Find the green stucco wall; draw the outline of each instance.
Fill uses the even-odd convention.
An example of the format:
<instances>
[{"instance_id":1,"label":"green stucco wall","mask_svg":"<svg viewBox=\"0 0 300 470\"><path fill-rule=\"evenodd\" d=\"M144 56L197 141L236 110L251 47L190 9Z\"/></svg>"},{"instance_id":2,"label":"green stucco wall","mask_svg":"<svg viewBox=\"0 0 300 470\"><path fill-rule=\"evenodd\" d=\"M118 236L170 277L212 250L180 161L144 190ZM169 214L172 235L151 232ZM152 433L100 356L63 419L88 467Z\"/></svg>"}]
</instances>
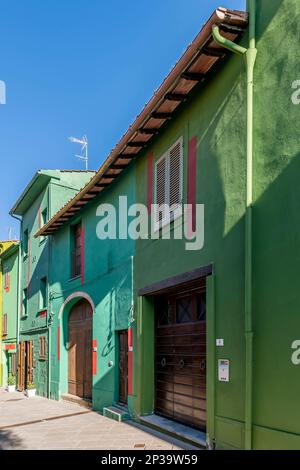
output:
<instances>
[{"instance_id":1,"label":"green stucco wall","mask_svg":"<svg viewBox=\"0 0 300 470\"><path fill-rule=\"evenodd\" d=\"M93 339L97 340L97 373L93 377L93 408L102 412L103 407L112 405L118 398L118 368L117 331L128 328L130 313L132 293L132 258L134 247L134 242L129 240L99 240L96 234L96 227L100 218L96 216L97 207L101 204L109 203L118 208L118 199L119 195L127 196L129 205L135 200L135 165L131 165L110 188L97 197L67 224L52 236L51 279L50 294L53 319L51 326L51 397L57 399L68 392L68 354L67 350L68 334L68 316L75 303L83 298L87 298L95 308L93 316ZM81 277L71 280L71 226L80 221L84 230L84 283ZM58 360L57 333L60 327L60 360Z\"/></svg>"},{"instance_id":2,"label":"green stucco wall","mask_svg":"<svg viewBox=\"0 0 300 470\"><path fill-rule=\"evenodd\" d=\"M22 215L21 233L22 237L22 261L21 292L22 298L24 289L28 289L27 316L22 309L20 320L20 341L33 341L34 353L34 381L39 395L48 397L48 357L41 359L39 355L39 338L45 335L48 349L48 328L49 306L47 301L46 315L40 314L46 309L42 309L40 287L42 278L46 278L49 283L49 268L51 239L47 238L33 238L39 227L39 212L47 208L48 219L58 211L64 203L68 202L85 183L92 177L92 173L81 172L45 171L25 195L28 207ZM29 243L28 254L24 253L24 233L28 229ZM50 177L47 182L43 183L44 174ZM40 192L36 195L38 187Z\"/></svg>"},{"instance_id":3,"label":"green stucco wall","mask_svg":"<svg viewBox=\"0 0 300 470\"><path fill-rule=\"evenodd\" d=\"M8 375L11 371L10 366L10 356L12 353L16 353L17 329L17 322L18 300L17 294L19 263L18 264L19 256L19 245L15 245L1 256L2 270L3 276L5 272L9 273L10 280L9 285L9 290L4 290L4 282L2 285L2 306L3 314L7 314L7 335L3 337L2 342L2 384L3 386L7 385L7 379Z\"/></svg>"},{"instance_id":4,"label":"green stucco wall","mask_svg":"<svg viewBox=\"0 0 300 470\"><path fill-rule=\"evenodd\" d=\"M300 107L292 104L292 83L300 77L299 28L300 3L296 0L270 1L258 1L258 55L255 75L254 188L254 267L253 306L255 335L254 340L254 448L292 448L300 449L300 410L298 404L300 388L300 366L291 364L292 342L300 337L300 325L299 308L300 302L298 282L300 274L299 252L300 230L299 208L300 194L298 179L300 168L299 134L300 128Z\"/></svg>"},{"instance_id":5,"label":"green stucco wall","mask_svg":"<svg viewBox=\"0 0 300 470\"><path fill-rule=\"evenodd\" d=\"M299 199L297 179L299 167L298 116L300 108L291 103L291 83L299 77L298 37L300 5L296 0L268 1L257 0L258 55L255 73L254 187L253 228L254 267L253 278L254 356L253 448L269 448L272 432L283 433L282 448L289 448L293 445L300 449L300 435L298 398L300 384L298 367L291 364L291 344L294 339L298 339L300 330L298 281L299 273ZM199 252L186 252L182 241L138 241L136 246L135 269L135 290L161 280L213 263L214 269L214 304L215 312L214 335L209 335L210 341L220 338L224 338L224 348L215 348L214 378L215 398L212 407L210 390L207 390L209 414L215 410L215 416L208 415L208 428L213 427L217 448L244 448L245 364L244 318L244 232L246 152L246 85L243 59L232 55L205 85L199 86L189 100L137 161L136 180L138 202L147 203L147 152L153 152L155 161L182 135L184 139L184 203L186 199L187 169L187 151L189 139L197 135L197 202L205 204L205 247ZM154 406L153 344L154 334L153 308L147 299L137 298L136 306L137 328L135 336L138 351L135 355L135 411L137 415L152 413ZM217 379L216 363L219 358L230 359L230 383L220 383ZM211 327L213 314L210 301L207 313L207 330ZM287 433L294 433L290 442ZM208 352L214 346L208 343ZM212 286L208 284L208 296Z\"/></svg>"}]
</instances>

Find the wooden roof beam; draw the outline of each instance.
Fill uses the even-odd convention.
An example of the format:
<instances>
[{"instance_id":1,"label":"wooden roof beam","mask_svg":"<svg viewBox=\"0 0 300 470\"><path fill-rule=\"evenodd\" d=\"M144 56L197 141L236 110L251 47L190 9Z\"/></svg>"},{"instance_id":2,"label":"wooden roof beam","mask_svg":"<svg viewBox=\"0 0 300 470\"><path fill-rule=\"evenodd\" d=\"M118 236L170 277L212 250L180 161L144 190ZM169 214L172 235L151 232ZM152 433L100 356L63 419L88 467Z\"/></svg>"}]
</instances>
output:
<instances>
[{"instance_id":1,"label":"wooden roof beam","mask_svg":"<svg viewBox=\"0 0 300 470\"><path fill-rule=\"evenodd\" d=\"M205 78L205 74L190 72L184 72L181 76L182 78L186 80L199 82L201 81Z\"/></svg>"},{"instance_id":2,"label":"wooden roof beam","mask_svg":"<svg viewBox=\"0 0 300 470\"><path fill-rule=\"evenodd\" d=\"M186 100L187 96L188 95L176 93L168 93L165 95L165 99L169 101L174 101L181 102Z\"/></svg>"},{"instance_id":3,"label":"wooden roof beam","mask_svg":"<svg viewBox=\"0 0 300 470\"><path fill-rule=\"evenodd\" d=\"M154 128L148 128L146 129L139 129L138 133L145 135L154 135L158 134L159 130L160 129Z\"/></svg>"},{"instance_id":4,"label":"wooden roof beam","mask_svg":"<svg viewBox=\"0 0 300 470\"><path fill-rule=\"evenodd\" d=\"M109 169L116 170L122 170L126 168L127 164L112 164L109 168Z\"/></svg>"},{"instance_id":5,"label":"wooden roof beam","mask_svg":"<svg viewBox=\"0 0 300 470\"><path fill-rule=\"evenodd\" d=\"M132 141L127 143L127 146L131 148L141 148L145 147L147 143L145 142L140 142L138 141L134 142Z\"/></svg>"},{"instance_id":6,"label":"wooden roof beam","mask_svg":"<svg viewBox=\"0 0 300 470\"><path fill-rule=\"evenodd\" d=\"M152 118L154 119L163 120L167 120L172 118L172 113L153 112L151 115Z\"/></svg>"},{"instance_id":7,"label":"wooden roof beam","mask_svg":"<svg viewBox=\"0 0 300 470\"><path fill-rule=\"evenodd\" d=\"M214 57L218 57L221 58L225 56L225 52L221 50L208 47L205 47L200 51L204 54L208 56Z\"/></svg>"}]
</instances>

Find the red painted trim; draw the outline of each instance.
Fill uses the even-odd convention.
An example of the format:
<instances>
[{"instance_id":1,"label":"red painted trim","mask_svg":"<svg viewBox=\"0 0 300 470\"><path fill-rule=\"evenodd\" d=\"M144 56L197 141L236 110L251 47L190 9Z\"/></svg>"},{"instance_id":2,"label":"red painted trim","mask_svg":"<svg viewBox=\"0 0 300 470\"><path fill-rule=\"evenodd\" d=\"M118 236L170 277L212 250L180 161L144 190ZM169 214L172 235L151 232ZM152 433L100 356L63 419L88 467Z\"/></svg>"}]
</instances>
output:
<instances>
[{"instance_id":1,"label":"red painted trim","mask_svg":"<svg viewBox=\"0 0 300 470\"><path fill-rule=\"evenodd\" d=\"M92 340L92 373L94 377L97 373L97 340Z\"/></svg>"},{"instance_id":2,"label":"red painted trim","mask_svg":"<svg viewBox=\"0 0 300 470\"><path fill-rule=\"evenodd\" d=\"M85 277L85 235L84 228L81 228L81 284L84 285Z\"/></svg>"},{"instance_id":3,"label":"red painted trim","mask_svg":"<svg viewBox=\"0 0 300 470\"><path fill-rule=\"evenodd\" d=\"M58 326L57 331L57 358L59 362L60 360L60 326Z\"/></svg>"},{"instance_id":4,"label":"red painted trim","mask_svg":"<svg viewBox=\"0 0 300 470\"><path fill-rule=\"evenodd\" d=\"M38 211L38 226L40 230L41 227L41 209L39 206Z\"/></svg>"},{"instance_id":5,"label":"red painted trim","mask_svg":"<svg viewBox=\"0 0 300 470\"><path fill-rule=\"evenodd\" d=\"M196 228L196 182L197 160L197 136L190 139L188 149L188 174L187 197L187 203L192 205L192 231L195 232Z\"/></svg>"},{"instance_id":6,"label":"red painted trim","mask_svg":"<svg viewBox=\"0 0 300 470\"><path fill-rule=\"evenodd\" d=\"M132 395L133 391L133 343L132 328L128 328L128 395Z\"/></svg>"},{"instance_id":7,"label":"red painted trim","mask_svg":"<svg viewBox=\"0 0 300 470\"><path fill-rule=\"evenodd\" d=\"M14 344L6 344L5 346L5 350L12 350L16 349L16 345Z\"/></svg>"},{"instance_id":8,"label":"red painted trim","mask_svg":"<svg viewBox=\"0 0 300 470\"><path fill-rule=\"evenodd\" d=\"M44 317L48 316L47 315L47 310L44 310L40 312L39 315L41 318Z\"/></svg>"},{"instance_id":9,"label":"red painted trim","mask_svg":"<svg viewBox=\"0 0 300 470\"><path fill-rule=\"evenodd\" d=\"M147 158L147 205L148 211L150 214L151 210L151 207L153 199L153 155L154 154L150 153Z\"/></svg>"},{"instance_id":10,"label":"red painted trim","mask_svg":"<svg viewBox=\"0 0 300 470\"><path fill-rule=\"evenodd\" d=\"M28 239L28 261L27 278L27 298L29 298L30 292L30 264L31 260L30 245L30 239Z\"/></svg>"}]
</instances>

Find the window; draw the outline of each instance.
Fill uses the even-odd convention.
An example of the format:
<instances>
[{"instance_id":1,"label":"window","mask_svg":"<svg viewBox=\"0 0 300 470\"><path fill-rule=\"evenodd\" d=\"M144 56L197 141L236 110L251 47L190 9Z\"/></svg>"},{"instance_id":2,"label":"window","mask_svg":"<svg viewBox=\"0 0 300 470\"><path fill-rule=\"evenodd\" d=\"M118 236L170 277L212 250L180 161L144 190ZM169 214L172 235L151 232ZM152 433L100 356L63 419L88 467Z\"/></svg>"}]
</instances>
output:
<instances>
[{"instance_id":1,"label":"window","mask_svg":"<svg viewBox=\"0 0 300 470\"><path fill-rule=\"evenodd\" d=\"M46 309L47 307L48 302L47 301L47 278L45 277L40 280L40 309Z\"/></svg>"},{"instance_id":2,"label":"window","mask_svg":"<svg viewBox=\"0 0 300 470\"><path fill-rule=\"evenodd\" d=\"M3 320L2 331L2 335L5 336L7 335L7 314L3 314Z\"/></svg>"},{"instance_id":3,"label":"window","mask_svg":"<svg viewBox=\"0 0 300 470\"><path fill-rule=\"evenodd\" d=\"M23 239L23 246L24 256L26 256L28 255L29 247L29 233L27 228L24 232Z\"/></svg>"},{"instance_id":4,"label":"window","mask_svg":"<svg viewBox=\"0 0 300 470\"><path fill-rule=\"evenodd\" d=\"M6 270L5 269L4 276L4 288L6 292L9 292L10 288L10 272Z\"/></svg>"},{"instance_id":5,"label":"window","mask_svg":"<svg viewBox=\"0 0 300 470\"><path fill-rule=\"evenodd\" d=\"M47 222L48 218L47 209L46 207L41 213L41 226L44 226Z\"/></svg>"},{"instance_id":6,"label":"window","mask_svg":"<svg viewBox=\"0 0 300 470\"><path fill-rule=\"evenodd\" d=\"M193 297L191 296L188 296L177 299L176 306L176 323L188 323L193 321Z\"/></svg>"},{"instance_id":7,"label":"window","mask_svg":"<svg viewBox=\"0 0 300 470\"><path fill-rule=\"evenodd\" d=\"M39 358L44 360L45 358L46 360L46 338L45 336L41 336L39 339Z\"/></svg>"},{"instance_id":8,"label":"window","mask_svg":"<svg viewBox=\"0 0 300 470\"><path fill-rule=\"evenodd\" d=\"M72 227L71 239L72 249L72 278L80 276L82 268L82 230L81 223L77 224Z\"/></svg>"},{"instance_id":9,"label":"window","mask_svg":"<svg viewBox=\"0 0 300 470\"><path fill-rule=\"evenodd\" d=\"M155 230L159 229L182 214L182 189L183 157L183 140L181 137L155 164L155 188L154 201L157 206L155 216ZM169 208L162 206L166 204L170 207L171 211L167 210Z\"/></svg>"},{"instance_id":10,"label":"window","mask_svg":"<svg viewBox=\"0 0 300 470\"><path fill-rule=\"evenodd\" d=\"M17 372L17 362L16 353L12 353L11 355L10 353L10 373L15 376Z\"/></svg>"},{"instance_id":11,"label":"window","mask_svg":"<svg viewBox=\"0 0 300 470\"><path fill-rule=\"evenodd\" d=\"M39 228L43 227L47 222L48 220L48 211L46 207L45 209L40 212L39 219ZM40 243L44 241L47 238L43 236L41 236L40 239Z\"/></svg>"},{"instance_id":12,"label":"window","mask_svg":"<svg viewBox=\"0 0 300 470\"><path fill-rule=\"evenodd\" d=\"M23 316L27 316L28 312L28 298L27 289L26 287L23 291L22 310L22 314Z\"/></svg>"}]
</instances>

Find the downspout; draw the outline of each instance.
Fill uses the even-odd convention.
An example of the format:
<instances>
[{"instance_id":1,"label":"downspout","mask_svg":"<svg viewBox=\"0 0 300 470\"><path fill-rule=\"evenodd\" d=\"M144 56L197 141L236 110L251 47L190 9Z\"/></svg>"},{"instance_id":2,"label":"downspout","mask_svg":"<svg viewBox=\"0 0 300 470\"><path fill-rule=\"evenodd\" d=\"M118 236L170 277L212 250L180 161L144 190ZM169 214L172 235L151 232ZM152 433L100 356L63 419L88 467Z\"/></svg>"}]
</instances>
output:
<instances>
[{"instance_id":1,"label":"downspout","mask_svg":"<svg viewBox=\"0 0 300 470\"><path fill-rule=\"evenodd\" d=\"M248 50L221 36L219 26L213 25L213 36L215 41L219 44L235 53L245 56L247 75L247 144L246 177L246 200L245 223L245 344L245 444L245 449L249 451L252 447L252 419L253 397L253 329L252 306L252 217L253 191L253 106L254 84L254 69L257 55L256 42L256 0L248 0L249 24L249 45Z\"/></svg>"}]
</instances>

